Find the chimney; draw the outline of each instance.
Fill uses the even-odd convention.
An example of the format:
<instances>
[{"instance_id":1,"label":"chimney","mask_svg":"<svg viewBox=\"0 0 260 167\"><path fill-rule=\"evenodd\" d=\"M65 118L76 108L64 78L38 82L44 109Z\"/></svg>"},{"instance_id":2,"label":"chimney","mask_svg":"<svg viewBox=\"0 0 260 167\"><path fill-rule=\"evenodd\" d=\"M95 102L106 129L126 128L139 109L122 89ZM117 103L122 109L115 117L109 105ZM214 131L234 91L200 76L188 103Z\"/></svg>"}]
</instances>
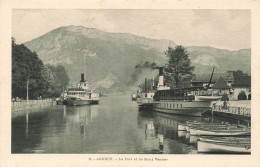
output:
<instances>
[{"instance_id":1,"label":"chimney","mask_svg":"<svg viewBox=\"0 0 260 167\"><path fill-rule=\"evenodd\" d=\"M81 77L81 81L79 82L85 82L84 79L84 74L82 72Z\"/></svg>"},{"instance_id":2,"label":"chimney","mask_svg":"<svg viewBox=\"0 0 260 167\"><path fill-rule=\"evenodd\" d=\"M163 83L164 78L163 73L163 67L159 67L159 81L158 86L161 87L159 86L164 86L164 81Z\"/></svg>"}]
</instances>

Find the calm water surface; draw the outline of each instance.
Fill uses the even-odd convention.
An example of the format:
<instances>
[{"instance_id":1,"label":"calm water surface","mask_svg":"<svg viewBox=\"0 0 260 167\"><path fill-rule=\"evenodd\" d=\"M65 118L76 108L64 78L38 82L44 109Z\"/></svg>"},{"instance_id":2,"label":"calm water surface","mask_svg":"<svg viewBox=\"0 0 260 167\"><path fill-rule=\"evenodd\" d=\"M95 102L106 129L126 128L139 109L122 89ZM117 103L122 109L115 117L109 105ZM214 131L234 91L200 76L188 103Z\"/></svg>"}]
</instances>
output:
<instances>
[{"instance_id":1,"label":"calm water surface","mask_svg":"<svg viewBox=\"0 0 260 167\"><path fill-rule=\"evenodd\" d=\"M197 117L177 116L149 111L139 111L136 102L131 102L129 96L112 96L108 97L102 97L99 105L75 106L55 106L41 109L22 111L12 113L12 153L72 153L111 154L152 154L156 153L171 154L196 154L196 139L183 132L177 130L178 122L184 122L187 120L210 121L210 117ZM216 118L214 121L218 121Z\"/></svg>"}]
</instances>

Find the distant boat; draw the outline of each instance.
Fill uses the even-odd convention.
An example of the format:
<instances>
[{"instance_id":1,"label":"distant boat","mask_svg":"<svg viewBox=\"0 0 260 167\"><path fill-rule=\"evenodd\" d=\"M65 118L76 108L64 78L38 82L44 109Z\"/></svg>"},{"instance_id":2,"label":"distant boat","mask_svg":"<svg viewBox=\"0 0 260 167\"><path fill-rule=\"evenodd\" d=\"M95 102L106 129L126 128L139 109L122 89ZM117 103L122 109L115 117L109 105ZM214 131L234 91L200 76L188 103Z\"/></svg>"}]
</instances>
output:
<instances>
[{"instance_id":1,"label":"distant boat","mask_svg":"<svg viewBox=\"0 0 260 167\"><path fill-rule=\"evenodd\" d=\"M76 88L69 88L67 91L67 97L66 95L67 100L67 104L70 105L74 106L83 105L94 104L98 104L99 102L99 95L98 93L94 93L93 91L89 89L87 84L85 80L84 79L84 74L81 74L81 78L79 86Z\"/></svg>"},{"instance_id":2,"label":"distant boat","mask_svg":"<svg viewBox=\"0 0 260 167\"><path fill-rule=\"evenodd\" d=\"M134 93L131 94L131 99L132 101L136 101L137 95Z\"/></svg>"}]
</instances>

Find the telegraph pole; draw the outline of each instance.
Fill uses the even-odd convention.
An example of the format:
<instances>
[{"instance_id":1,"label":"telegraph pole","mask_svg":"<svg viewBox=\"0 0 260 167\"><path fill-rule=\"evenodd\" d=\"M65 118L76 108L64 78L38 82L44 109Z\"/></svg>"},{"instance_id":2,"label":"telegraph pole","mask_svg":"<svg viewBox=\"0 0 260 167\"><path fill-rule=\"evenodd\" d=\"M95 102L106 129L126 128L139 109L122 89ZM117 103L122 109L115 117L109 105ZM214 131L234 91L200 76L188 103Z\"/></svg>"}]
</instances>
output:
<instances>
[{"instance_id":1,"label":"telegraph pole","mask_svg":"<svg viewBox=\"0 0 260 167\"><path fill-rule=\"evenodd\" d=\"M27 80L27 95L26 102L28 103L29 98L28 95L28 90L29 80Z\"/></svg>"}]
</instances>

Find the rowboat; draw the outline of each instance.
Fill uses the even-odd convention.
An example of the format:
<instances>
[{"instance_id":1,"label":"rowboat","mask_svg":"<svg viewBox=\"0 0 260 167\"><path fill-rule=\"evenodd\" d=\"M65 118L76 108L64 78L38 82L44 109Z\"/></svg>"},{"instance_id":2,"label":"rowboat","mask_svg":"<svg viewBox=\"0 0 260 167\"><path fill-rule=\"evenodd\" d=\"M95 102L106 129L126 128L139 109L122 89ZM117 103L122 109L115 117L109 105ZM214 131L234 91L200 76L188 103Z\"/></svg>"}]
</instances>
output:
<instances>
[{"instance_id":1,"label":"rowboat","mask_svg":"<svg viewBox=\"0 0 260 167\"><path fill-rule=\"evenodd\" d=\"M249 129L233 128L235 129L231 128L233 129L190 129L190 135L205 136L250 136L251 134L251 130Z\"/></svg>"},{"instance_id":2,"label":"rowboat","mask_svg":"<svg viewBox=\"0 0 260 167\"><path fill-rule=\"evenodd\" d=\"M223 123L202 123L204 124L200 123L202 124L190 124L186 125L185 129L187 130L185 131L191 131L188 129L193 128L208 128L206 127L210 128L213 127L211 128L216 127L214 128L221 127L237 127L237 125L232 125L225 123L227 124Z\"/></svg>"},{"instance_id":3,"label":"rowboat","mask_svg":"<svg viewBox=\"0 0 260 167\"><path fill-rule=\"evenodd\" d=\"M241 127L236 125L208 125L204 126L190 126L186 128L189 133L190 129L201 129L206 130L204 129L211 130L215 130L230 129L245 129L245 127Z\"/></svg>"},{"instance_id":4,"label":"rowboat","mask_svg":"<svg viewBox=\"0 0 260 167\"><path fill-rule=\"evenodd\" d=\"M201 153L251 153L251 144L249 143L224 143L208 141L202 141L198 140L197 147L198 152Z\"/></svg>"},{"instance_id":5,"label":"rowboat","mask_svg":"<svg viewBox=\"0 0 260 167\"><path fill-rule=\"evenodd\" d=\"M210 142L223 143L239 143L237 144L246 143L251 143L251 137L211 137L213 136L209 137L204 136L204 137L197 138L199 139L197 140Z\"/></svg>"}]
</instances>

